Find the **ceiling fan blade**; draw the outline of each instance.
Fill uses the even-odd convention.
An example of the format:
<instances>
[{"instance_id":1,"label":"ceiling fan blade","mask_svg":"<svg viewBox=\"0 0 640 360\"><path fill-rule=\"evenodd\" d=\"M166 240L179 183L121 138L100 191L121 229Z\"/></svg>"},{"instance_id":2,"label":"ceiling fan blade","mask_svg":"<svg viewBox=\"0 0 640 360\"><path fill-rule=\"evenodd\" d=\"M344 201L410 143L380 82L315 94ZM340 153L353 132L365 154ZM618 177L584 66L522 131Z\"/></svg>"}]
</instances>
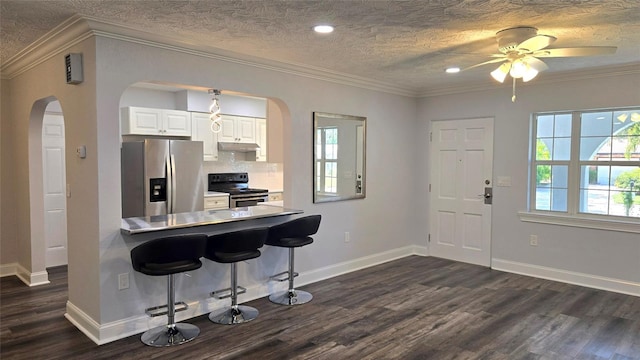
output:
<instances>
[{"instance_id":1,"label":"ceiling fan blade","mask_svg":"<svg viewBox=\"0 0 640 360\"><path fill-rule=\"evenodd\" d=\"M606 55L613 54L617 51L617 47L611 46L593 46L589 47L560 48L550 49L546 49L537 51L530 55L537 57L572 57L587 56Z\"/></svg>"},{"instance_id":2,"label":"ceiling fan blade","mask_svg":"<svg viewBox=\"0 0 640 360\"><path fill-rule=\"evenodd\" d=\"M498 58L490 60L477 64L470 66L461 70L462 71L464 71L481 66L489 64L503 62L509 60L505 57L501 58Z\"/></svg>"},{"instance_id":3,"label":"ceiling fan blade","mask_svg":"<svg viewBox=\"0 0 640 360\"><path fill-rule=\"evenodd\" d=\"M522 50L527 50L527 52L534 52L544 48L555 42L557 38L549 35L537 35L530 38L518 44L517 49Z\"/></svg>"},{"instance_id":4,"label":"ceiling fan blade","mask_svg":"<svg viewBox=\"0 0 640 360\"><path fill-rule=\"evenodd\" d=\"M548 69L548 66L542 61L532 56L526 56L524 59L528 65L537 71L540 72L544 71Z\"/></svg>"}]
</instances>

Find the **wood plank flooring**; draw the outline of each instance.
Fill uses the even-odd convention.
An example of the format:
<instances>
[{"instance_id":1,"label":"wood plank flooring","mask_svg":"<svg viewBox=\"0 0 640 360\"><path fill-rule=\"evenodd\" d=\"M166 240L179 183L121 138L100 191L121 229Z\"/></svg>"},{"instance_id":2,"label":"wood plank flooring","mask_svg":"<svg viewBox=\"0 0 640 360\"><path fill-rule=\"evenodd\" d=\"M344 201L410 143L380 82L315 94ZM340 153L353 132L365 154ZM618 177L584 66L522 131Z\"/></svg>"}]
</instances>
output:
<instances>
[{"instance_id":1,"label":"wood plank flooring","mask_svg":"<svg viewBox=\"0 0 640 360\"><path fill-rule=\"evenodd\" d=\"M55 268L50 272L51 284L33 288L26 287L15 277L0 278L0 359L355 359L606 359L619 360L640 359L640 298L491 270L487 268L431 257L411 256L313 284L302 288L314 294L313 302L295 307L285 307L272 304L265 298L247 303L261 310L259 317L250 323L233 326L212 324L205 315L188 320L201 328L201 335L190 343L170 348L152 348L141 344L138 335L100 346L95 345L63 317L67 295L66 268Z\"/></svg>"}]
</instances>

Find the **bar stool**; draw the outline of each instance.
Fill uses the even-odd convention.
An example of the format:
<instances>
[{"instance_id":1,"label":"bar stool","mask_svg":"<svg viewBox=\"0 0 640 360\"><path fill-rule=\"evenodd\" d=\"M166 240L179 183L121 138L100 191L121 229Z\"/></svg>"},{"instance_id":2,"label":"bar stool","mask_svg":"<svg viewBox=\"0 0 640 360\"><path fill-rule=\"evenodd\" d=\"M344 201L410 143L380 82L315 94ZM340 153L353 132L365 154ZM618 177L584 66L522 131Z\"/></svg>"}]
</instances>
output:
<instances>
[{"instance_id":1,"label":"bar stool","mask_svg":"<svg viewBox=\"0 0 640 360\"><path fill-rule=\"evenodd\" d=\"M251 259L259 257L261 253L258 249L264 245L268 234L268 228L264 227L237 231L208 236L207 244L205 254L205 258L220 263L231 263L231 284L230 288L217 290L210 294L219 299L231 297L231 306L210 313L209 318L214 323L229 325L251 321L258 316L258 310L252 307L237 304L237 296L246 292L246 288L237 285L237 262Z\"/></svg>"},{"instance_id":2,"label":"bar stool","mask_svg":"<svg viewBox=\"0 0 640 360\"><path fill-rule=\"evenodd\" d=\"M175 322L175 312L188 309L188 305L183 302L175 303L175 274L198 269L203 265L199 259L204 255L206 244L207 234L189 234L164 237L152 240L137 246L131 250L131 259L134 270L150 276L167 276L167 305L149 308L145 312L151 316L168 315L168 321L166 326L160 326L149 330L142 334L141 341L146 345L158 347L177 345L187 342L195 338L201 332L196 325ZM175 306L180 304L181 308L177 311ZM165 307L168 309L163 312L158 310Z\"/></svg>"},{"instance_id":3,"label":"bar stool","mask_svg":"<svg viewBox=\"0 0 640 360\"><path fill-rule=\"evenodd\" d=\"M269 296L269 300L274 303L282 305L297 305L306 303L312 300L313 296L309 293L304 291L294 289L294 278L298 276L298 273L294 272L294 248L311 244L314 240L309 236L314 234L318 231L321 219L321 215L313 215L299 218L277 225L272 226L269 231L269 235L266 244L272 246L289 248L289 267L287 271L271 276L270 279L278 281L288 281L289 285L288 290L274 293ZM286 278L281 276L287 274Z\"/></svg>"}]
</instances>

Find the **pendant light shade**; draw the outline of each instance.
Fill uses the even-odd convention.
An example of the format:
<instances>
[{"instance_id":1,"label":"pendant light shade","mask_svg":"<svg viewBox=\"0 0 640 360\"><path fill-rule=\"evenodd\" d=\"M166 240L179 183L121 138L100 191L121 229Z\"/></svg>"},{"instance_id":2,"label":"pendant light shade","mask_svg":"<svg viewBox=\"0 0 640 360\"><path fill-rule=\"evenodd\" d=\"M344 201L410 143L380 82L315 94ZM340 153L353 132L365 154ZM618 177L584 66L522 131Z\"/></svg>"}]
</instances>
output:
<instances>
[{"instance_id":1,"label":"pendant light shade","mask_svg":"<svg viewBox=\"0 0 640 360\"><path fill-rule=\"evenodd\" d=\"M511 67L511 63L507 62L506 62L490 73L493 78L497 81L501 83L503 83L506 77L509 72Z\"/></svg>"},{"instance_id":2,"label":"pendant light shade","mask_svg":"<svg viewBox=\"0 0 640 360\"><path fill-rule=\"evenodd\" d=\"M208 92L213 95L212 102L210 108L209 108L211 124L210 127L212 132L217 133L222 130L221 119L221 111L218 97L221 93L220 90L214 89L210 89Z\"/></svg>"}]
</instances>

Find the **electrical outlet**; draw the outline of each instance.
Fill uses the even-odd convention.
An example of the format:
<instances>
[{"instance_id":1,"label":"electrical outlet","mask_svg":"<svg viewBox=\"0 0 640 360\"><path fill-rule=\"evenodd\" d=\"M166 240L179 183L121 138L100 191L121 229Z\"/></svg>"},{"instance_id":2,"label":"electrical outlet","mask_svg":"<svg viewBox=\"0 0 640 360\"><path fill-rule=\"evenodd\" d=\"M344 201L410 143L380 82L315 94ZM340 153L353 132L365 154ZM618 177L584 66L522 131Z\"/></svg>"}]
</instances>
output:
<instances>
[{"instance_id":1,"label":"electrical outlet","mask_svg":"<svg viewBox=\"0 0 640 360\"><path fill-rule=\"evenodd\" d=\"M129 287L129 273L123 273L118 275L118 289L121 290L128 289Z\"/></svg>"},{"instance_id":2,"label":"electrical outlet","mask_svg":"<svg viewBox=\"0 0 640 360\"><path fill-rule=\"evenodd\" d=\"M350 242L350 234L349 232L345 232L344 235L344 242L346 243Z\"/></svg>"},{"instance_id":3,"label":"electrical outlet","mask_svg":"<svg viewBox=\"0 0 640 360\"><path fill-rule=\"evenodd\" d=\"M537 235L530 235L530 245L533 246L538 246L538 239Z\"/></svg>"}]
</instances>

